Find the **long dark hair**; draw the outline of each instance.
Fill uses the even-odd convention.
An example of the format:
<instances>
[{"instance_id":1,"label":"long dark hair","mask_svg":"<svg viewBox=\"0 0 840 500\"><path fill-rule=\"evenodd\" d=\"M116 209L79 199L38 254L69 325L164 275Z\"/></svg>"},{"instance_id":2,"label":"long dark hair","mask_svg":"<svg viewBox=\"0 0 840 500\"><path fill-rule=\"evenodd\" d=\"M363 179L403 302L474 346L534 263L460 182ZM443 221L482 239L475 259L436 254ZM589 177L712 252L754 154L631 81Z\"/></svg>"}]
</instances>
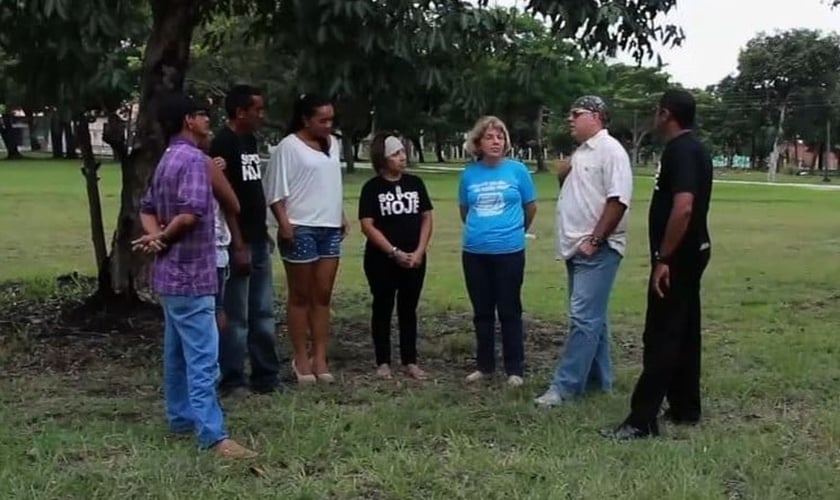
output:
<instances>
[{"instance_id":1,"label":"long dark hair","mask_svg":"<svg viewBox=\"0 0 840 500\"><path fill-rule=\"evenodd\" d=\"M332 102L326 97L316 94L304 93L297 97L293 105L292 117L287 127L287 133L290 134L296 133L305 128L305 119L309 119L315 115L317 109L323 106L332 105ZM322 150L325 154L329 155L329 140L326 138L317 138Z\"/></svg>"}]
</instances>

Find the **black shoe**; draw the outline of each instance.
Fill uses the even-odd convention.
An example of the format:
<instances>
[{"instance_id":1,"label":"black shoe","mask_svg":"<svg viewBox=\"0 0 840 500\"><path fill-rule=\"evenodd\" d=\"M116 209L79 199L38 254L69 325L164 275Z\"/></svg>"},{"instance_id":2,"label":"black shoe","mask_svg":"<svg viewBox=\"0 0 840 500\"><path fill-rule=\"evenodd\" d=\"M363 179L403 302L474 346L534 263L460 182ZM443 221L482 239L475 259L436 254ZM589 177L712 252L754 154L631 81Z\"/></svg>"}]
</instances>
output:
<instances>
[{"instance_id":1,"label":"black shoe","mask_svg":"<svg viewBox=\"0 0 840 500\"><path fill-rule=\"evenodd\" d=\"M230 387L219 388L218 392L220 397L224 399L231 400L242 400L247 398L250 394L248 388L243 386L236 386Z\"/></svg>"},{"instance_id":2,"label":"black shoe","mask_svg":"<svg viewBox=\"0 0 840 500\"><path fill-rule=\"evenodd\" d=\"M626 423L624 423L613 429L605 429L600 432L601 435L606 438L624 441L658 436L659 434L658 424L654 421L647 429L642 429Z\"/></svg>"},{"instance_id":3,"label":"black shoe","mask_svg":"<svg viewBox=\"0 0 840 500\"><path fill-rule=\"evenodd\" d=\"M283 392L287 387L283 384L278 383L273 385L263 386L252 386L251 389L253 393L260 395L268 395Z\"/></svg>"},{"instance_id":4,"label":"black shoe","mask_svg":"<svg viewBox=\"0 0 840 500\"><path fill-rule=\"evenodd\" d=\"M662 418L666 420L670 423L674 425L695 426L699 424L700 418L686 418L682 416L676 415L670 407L669 409L665 410L662 416Z\"/></svg>"}]
</instances>

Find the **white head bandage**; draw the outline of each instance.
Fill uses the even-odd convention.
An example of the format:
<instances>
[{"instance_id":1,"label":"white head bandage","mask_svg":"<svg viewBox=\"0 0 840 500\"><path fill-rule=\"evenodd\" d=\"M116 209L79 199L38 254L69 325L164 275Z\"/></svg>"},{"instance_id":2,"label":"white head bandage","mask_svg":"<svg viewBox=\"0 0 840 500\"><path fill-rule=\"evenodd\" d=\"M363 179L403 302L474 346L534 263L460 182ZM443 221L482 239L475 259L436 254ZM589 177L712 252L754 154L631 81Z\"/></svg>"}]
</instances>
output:
<instances>
[{"instance_id":1,"label":"white head bandage","mask_svg":"<svg viewBox=\"0 0 840 500\"><path fill-rule=\"evenodd\" d=\"M399 139L393 136L389 136L385 139L384 146L384 153L387 158L393 155L404 148L403 144Z\"/></svg>"}]
</instances>

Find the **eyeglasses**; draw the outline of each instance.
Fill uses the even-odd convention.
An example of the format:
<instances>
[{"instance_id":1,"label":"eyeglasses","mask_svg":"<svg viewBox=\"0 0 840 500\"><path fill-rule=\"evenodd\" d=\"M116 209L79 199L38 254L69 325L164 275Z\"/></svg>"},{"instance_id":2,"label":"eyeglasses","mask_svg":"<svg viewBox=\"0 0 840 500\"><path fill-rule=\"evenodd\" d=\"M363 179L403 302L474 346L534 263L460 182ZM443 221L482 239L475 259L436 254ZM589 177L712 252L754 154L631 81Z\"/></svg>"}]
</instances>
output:
<instances>
[{"instance_id":1,"label":"eyeglasses","mask_svg":"<svg viewBox=\"0 0 840 500\"><path fill-rule=\"evenodd\" d=\"M576 119L582 115L587 114L589 114L594 113L590 110L579 109L575 109L570 111L570 114L571 118Z\"/></svg>"}]
</instances>

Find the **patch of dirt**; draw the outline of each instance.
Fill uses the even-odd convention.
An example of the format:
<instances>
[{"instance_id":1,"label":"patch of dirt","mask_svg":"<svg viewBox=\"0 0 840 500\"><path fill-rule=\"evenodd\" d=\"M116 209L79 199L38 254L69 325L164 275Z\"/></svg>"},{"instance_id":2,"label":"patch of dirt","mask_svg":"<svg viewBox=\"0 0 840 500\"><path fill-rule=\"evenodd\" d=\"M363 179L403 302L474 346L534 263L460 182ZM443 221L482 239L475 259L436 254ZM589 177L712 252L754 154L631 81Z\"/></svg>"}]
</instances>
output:
<instances>
[{"instance_id":1,"label":"patch of dirt","mask_svg":"<svg viewBox=\"0 0 840 500\"><path fill-rule=\"evenodd\" d=\"M59 278L55 292L46 297L36 297L21 283L0 283L0 370L12 376L59 374L68 379L90 379L92 373L113 373L112 381L130 375L132 369L145 368L157 369L160 365L162 336L162 312L156 304L144 304L129 310L102 312L101 304L91 301L96 285L95 279L73 274ZM421 305L419 349L422 363L435 379L460 378L474 367L474 336L471 312L451 309L431 313ZM329 352L331 367L346 382L365 385L374 381L373 351L369 331L369 299L365 294L344 294L337 296L333 308L333 340ZM525 315L526 359L529 371L554 364L562 347L567 329L565 322L549 322ZM285 334L283 298L279 296L276 308L283 377L290 377L288 366L289 345ZM108 383L82 384L94 395L104 395L120 391L121 384L114 384L114 388L105 387ZM392 338L394 363L399 363L398 338L395 314ZM622 342L627 353L633 355L637 348L632 342ZM632 334L623 335L614 333L616 339L634 338ZM497 336L497 349L501 352L501 339ZM411 382L407 377L399 376L397 380Z\"/></svg>"},{"instance_id":2,"label":"patch of dirt","mask_svg":"<svg viewBox=\"0 0 840 500\"><path fill-rule=\"evenodd\" d=\"M0 360L3 372L13 376L55 374L79 374L103 363L123 370L146 365L159 359L162 315L160 308L153 304L143 304L133 308L129 314L124 311L104 312L94 299L95 279L74 275L58 277L55 292L45 296L36 296L21 283L3 283L0 287L0 342L4 347Z\"/></svg>"}]
</instances>

